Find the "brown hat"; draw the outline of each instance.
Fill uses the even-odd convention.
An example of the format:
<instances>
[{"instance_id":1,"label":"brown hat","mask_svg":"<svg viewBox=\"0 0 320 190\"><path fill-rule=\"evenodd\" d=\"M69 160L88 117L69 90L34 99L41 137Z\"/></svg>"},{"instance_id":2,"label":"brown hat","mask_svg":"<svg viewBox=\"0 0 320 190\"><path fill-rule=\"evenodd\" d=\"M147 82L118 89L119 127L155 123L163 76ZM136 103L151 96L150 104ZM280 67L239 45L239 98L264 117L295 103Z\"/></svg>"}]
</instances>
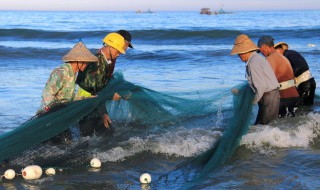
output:
<instances>
[{"instance_id":1,"label":"brown hat","mask_svg":"<svg viewBox=\"0 0 320 190\"><path fill-rule=\"evenodd\" d=\"M238 35L234 43L234 45L231 52L231 55L240 54L246 53L252 51L259 50L259 49L254 43L247 35L243 34L239 35Z\"/></svg>"},{"instance_id":2,"label":"brown hat","mask_svg":"<svg viewBox=\"0 0 320 190\"><path fill-rule=\"evenodd\" d=\"M62 60L65 62L76 61L93 62L98 62L98 58L88 50L88 48L84 45L82 41L79 41L67 54L63 56Z\"/></svg>"},{"instance_id":3,"label":"brown hat","mask_svg":"<svg viewBox=\"0 0 320 190\"><path fill-rule=\"evenodd\" d=\"M275 43L274 48L278 48L276 47L281 46L283 50L287 50L288 48L289 47L287 43L283 42L280 42L276 44Z\"/></svg>"}]
</instances>

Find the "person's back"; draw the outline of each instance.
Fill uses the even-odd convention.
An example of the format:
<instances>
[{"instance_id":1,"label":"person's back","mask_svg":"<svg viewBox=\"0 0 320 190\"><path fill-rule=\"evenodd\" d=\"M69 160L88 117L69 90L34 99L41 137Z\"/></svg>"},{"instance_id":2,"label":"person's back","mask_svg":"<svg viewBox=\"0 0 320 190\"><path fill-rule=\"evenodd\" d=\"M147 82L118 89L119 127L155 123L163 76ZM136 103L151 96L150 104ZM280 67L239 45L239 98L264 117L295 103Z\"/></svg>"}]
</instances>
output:
<instances>
[{"instance_id":1,"label":"person's back","mask_svg":"<svg viewBox=\"0 0 320 190\"><path fill-rule=\"evenodd\" d=\"M274 45L274 46L277 52L278 52L286 57L289 61L292 67L294 73L295 79L295 84L297 88L299 94L303 101L302 103L305 105L312 105L314 101L315 90L316 88L316 83L309 69L308 63L302 55L296 51L292 50L288 50L289 46L286 42L280 42Z\"/></svg>"},{"instance_id":2,"label":"person's back","mask_svg":"<svg viewBox=\"0 0 320 190\"><path fill-rule=\"evenodd\" d=\"M294 75L296 78L304 72L310 69L306 61L303 56L299 53L293 50L284 50L284 54L283 54L289 61L293 69Z\"/></svg>"},{"instance_id":3,"label":"person's back","mask_svg":"<svg viewBox=\"0 0 320 190\"><path fill-rule=\"evenodd\" d=\"M273 69L277 79L280 85L279 92L280 90L280 104L279 115L280 117L295 116L295 111L300 101L299 93L296 88L293 71L290 63L288 59L274 49L274 39L270 36L266 35L261 37L258 42L258 46L261 52L266 58L271 65Z\"/></svg>"},{"instance_id":4,"label":"person's back","mask_svg":"<svg viewBox=\"0 0 320 190\"><path fill-rule=\"evenodd\" d=\"M283 82L294 80L294 76L292 68L289 61L283 56L279 53L275 51L268 56L266 58L271 65L271 66L273 69L278 81L280 84L284 84ZM286 98L299 97L298 91L297 90L295 86L292 86L290 87L282 90L280 86L280 97L282 98Z\"/></svg>"}]
</instances>

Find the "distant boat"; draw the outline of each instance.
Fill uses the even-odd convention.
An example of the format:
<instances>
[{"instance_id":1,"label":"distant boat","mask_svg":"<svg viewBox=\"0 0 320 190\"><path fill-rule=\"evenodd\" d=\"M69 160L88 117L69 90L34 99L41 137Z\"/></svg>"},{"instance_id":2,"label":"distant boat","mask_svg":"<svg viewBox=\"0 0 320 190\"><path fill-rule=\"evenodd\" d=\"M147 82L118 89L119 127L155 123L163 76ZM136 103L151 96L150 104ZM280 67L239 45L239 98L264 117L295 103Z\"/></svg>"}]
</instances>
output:
<instances>
[{"instance_id":1,"label":"distant boat","mask_svg":"<svg viewBox=\"0 0 320 190\"><path fill-rule=\"evenodd\" d=\"M215 11L216 16L218 14L231 14L234 12L229 12L225 11L222 7L224 6L222 5L220 9L217 11Z\"/></svg>"},{"instance_id":2,"label":"distant boat","mask_svg":"<svg viewBox=\"0 0 320 190\"><path fill-rule=\"evenodd\" d=\"M210 8L202 8L200 12L200 14L212 15L211 14Z\"/></svg>"},{"instance_id":3,"label":"distant boat","mask_svg":"<svg viewBox=\"0 0 320 190\"><path fill-rule=\"evenodd\" d=\"M224 6L222 5L219 10L213 12L209 9L211 8L202 8L200 12L200 14L204 14L208 15L215 14L213 15L224 14L231 14L234 12L229 12L225 11L222 7Z\"/></svg>"},{"instance_id":4,"label":"distant boat","mask_svg":"<svg viewBox=\"0 0 320 190\"><path fill-rule=\"evenodd\" d=\"M137 10L136 13L155 13L149 9L147 11Z\"/></svg>"}]
</instances>

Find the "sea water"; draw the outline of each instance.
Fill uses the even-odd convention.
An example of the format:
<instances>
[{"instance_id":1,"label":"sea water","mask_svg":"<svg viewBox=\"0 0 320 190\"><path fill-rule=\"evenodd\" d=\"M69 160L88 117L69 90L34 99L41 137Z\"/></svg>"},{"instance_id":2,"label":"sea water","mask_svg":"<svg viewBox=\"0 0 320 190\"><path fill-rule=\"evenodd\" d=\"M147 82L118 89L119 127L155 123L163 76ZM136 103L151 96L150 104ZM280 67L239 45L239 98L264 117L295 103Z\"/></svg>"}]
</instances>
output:
<instances>
[{"instance_id":1,"label":"sea water","mask_svg":"<svg viewBox=\"0 0 320 190\"><path fill-rule=\"evenodd\" d=\"M240 34L245 33L256 43L261 35L272 35L276 42L284 41L289 44L289 48L298 51L304 56L317 83L319 84L320 24L320 11L296 11L236 12L232 14L210 15L201 15L197 12L157 12L149 14L138 14L133 12L0 12L0 135L11 131L34 115L40 104L42 90L52 70L62 63L61 59L80 38L92 52L96 52L102 45L102 39L110 32L122 29L131 31L133 49L129 49L117 59L116 70L121 70L128 81L161 92L191 98L190 94L197 92L203 97L209 97L215 92L230 88L245 81L245 64L236 56L229 56L235 39ZM221 134L218 129L223 121L215 118L193 118L188 123L154 132L143 127L129 128L118 126L116 135L107 139L96 137L90 139L92 157L99 157L102 162L102 169L94 170L84 164L62 165L55 176L44 176L40 180L26 181L19 177L11 181L1 180L0 187L10 189L182 189L192 180L194 171L189 168L178 169L180 165L213 147ZM304 112L294 118L278 119L267 126L251 126L248 134L243 137L240 146L229 161L198 184L196 189L320 189L320 163L319 140L320 128L319 99L317 95L315 105L311 107L304 107ZM148 186L140 186L139 176L146 171L152 175L152 183ZM16 163L35 164L32 158L17 158ZM4 173L7 168L3 166L0 171ZM43 154L51 154L44 150Z\"/></svg>"}]
</instances>

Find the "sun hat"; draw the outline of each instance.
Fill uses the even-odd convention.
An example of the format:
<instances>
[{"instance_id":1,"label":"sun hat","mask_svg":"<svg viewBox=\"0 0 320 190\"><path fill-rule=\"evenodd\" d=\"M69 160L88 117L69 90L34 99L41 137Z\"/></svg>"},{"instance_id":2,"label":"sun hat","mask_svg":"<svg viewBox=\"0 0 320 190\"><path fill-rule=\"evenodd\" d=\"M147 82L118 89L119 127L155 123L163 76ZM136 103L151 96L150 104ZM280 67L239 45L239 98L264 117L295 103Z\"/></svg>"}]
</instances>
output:
<instances>
[{"instance_id":1,"label":"sun hat","mask_svg":"<svg viewBox=\"0 0 320 190\"><path fill-rule=\"evenodd\" d=\"M259 49L254 43L247 35L243 34L239 35L238 35L234 43L231 53L231 55L240 54L241 54L257 50L259 50Z\"/></svg>"},{"instance_id":2,"label":"sun hat","mask_svg":"<svg viewBox=\"0 0 320 190\"><path fill-rule=\"evenodd\" d=\"M129 47L132 48L133 48L132 44L131 43L131 39L132 39L131 35L128 31L124 30L118 30L116 33L120 34L128 43L129 41Z\"/></svg>"},{"instance_id":3,"label":"sun hat","mask_svg":"<svg viewBox=\"0 0 320 190\"><path fill-rule=\"evenodd\" d=\"M98 62L98 58L93 54L89 51L89 49L85 46L81 40L76 44L75 44L73 48L65 55L62 58L63 61L65 62L76 61L93 62Z\"/></svg>"},{"instance_id":4,"label":"sun hat","mask_svg":"<svg viewBox=\"0 0 320 190\"><path fill-rule=\"evenodd\" d=\"M287 43L283 42L279 42L275 44L274 47L275 48L279 47L280 46L281 46L283 50L287 50L289 47Z\"/></svg>"}]
</instances>

